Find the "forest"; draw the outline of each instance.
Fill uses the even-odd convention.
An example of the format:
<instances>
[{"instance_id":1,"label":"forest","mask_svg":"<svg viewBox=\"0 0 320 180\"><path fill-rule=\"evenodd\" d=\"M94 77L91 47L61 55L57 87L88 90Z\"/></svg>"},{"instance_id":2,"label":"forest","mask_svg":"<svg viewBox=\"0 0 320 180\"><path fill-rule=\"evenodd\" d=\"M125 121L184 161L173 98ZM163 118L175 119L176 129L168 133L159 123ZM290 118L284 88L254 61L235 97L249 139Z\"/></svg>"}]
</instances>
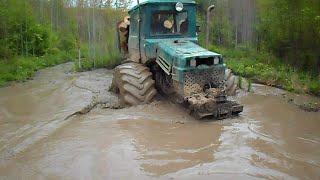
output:
<instances>
[{"instance_id":1,"label":"forest","mask_svg":"<svg viewBox=\"0 0 320 180\"><path fill-rule=\"evenodd\" d=\"M198 22L202 30L199 36L201 45L204 45L206 20L205 16L207 7L212 4L216 6L210 26L210 44L209 49L220 53L224 56L227 65L237 74L247 78L253 82L258 82L296 92L320 95L320 0L197 0L198 6ZM81 71L104 67L110 67L120 62L121 56L116 50L115 28L117 23L127 12L132 5L132 0L0 0L0 86L6 85L12 81L23 81L32 78L36 70L74 60L75 70Z\"/></svg>"}]
</instances>

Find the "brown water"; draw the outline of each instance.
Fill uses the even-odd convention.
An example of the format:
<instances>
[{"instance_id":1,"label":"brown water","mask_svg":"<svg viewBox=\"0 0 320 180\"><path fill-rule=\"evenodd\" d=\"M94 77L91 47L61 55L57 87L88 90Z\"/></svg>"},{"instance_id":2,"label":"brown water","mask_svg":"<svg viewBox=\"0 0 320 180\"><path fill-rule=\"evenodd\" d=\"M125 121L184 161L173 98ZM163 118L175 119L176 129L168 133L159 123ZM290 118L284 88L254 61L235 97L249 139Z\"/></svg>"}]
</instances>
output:
<instances>
[{"instance_id":1,"label":"brown water","mask_svg":"<svg viewBox=\"0 0 320 180\"><path fill-rule=\"evenodd\" d=\"M101 70L77 74L69 72L73 64L67 64L41 71L35 79L29 82L0 89L0 179L150 179L154 178L169 179L210 179L214 178L235 179L320 179L320 113L311 113L300 110L297 106L290 104L279 95L287 92L263 86L255 86L255 93L241 94L239 99L245 106L245 110L240 117L218 121L198 121L189 116L183 108L162 98L149 105L128 108L116 110L96 108L88 114L66 119L66 117L88 105L96 94L105 94L104 98L110 102L116 102L115 97L106 91L112 79L111 71ZM312 97L303 97L308 99L319 100Z\"/></svg>"}]
</instances>

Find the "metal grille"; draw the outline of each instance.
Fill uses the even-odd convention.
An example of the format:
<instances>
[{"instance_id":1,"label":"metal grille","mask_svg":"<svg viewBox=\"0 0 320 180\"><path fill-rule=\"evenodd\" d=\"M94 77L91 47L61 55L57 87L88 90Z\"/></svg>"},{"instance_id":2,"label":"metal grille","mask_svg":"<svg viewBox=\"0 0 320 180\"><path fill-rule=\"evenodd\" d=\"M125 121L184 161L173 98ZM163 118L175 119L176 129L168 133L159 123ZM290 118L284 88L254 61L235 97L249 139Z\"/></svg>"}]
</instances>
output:
<instances>
[{"instance_id":1,"label":"metal grille","mask_svg":"<svg viewBox=\"0 0 320 180\"><path fill-rule=\"evenodd\" d=\"M224 70L219 68L220 69L213 69L208 71L198 72L189 72L185 74L184 94L186 96L192 95L190 94L192 93L198 93L202 92L205 85L211 83L217 86L219 86L223 83L224 77Z\"/></svg>"}]
</instances>

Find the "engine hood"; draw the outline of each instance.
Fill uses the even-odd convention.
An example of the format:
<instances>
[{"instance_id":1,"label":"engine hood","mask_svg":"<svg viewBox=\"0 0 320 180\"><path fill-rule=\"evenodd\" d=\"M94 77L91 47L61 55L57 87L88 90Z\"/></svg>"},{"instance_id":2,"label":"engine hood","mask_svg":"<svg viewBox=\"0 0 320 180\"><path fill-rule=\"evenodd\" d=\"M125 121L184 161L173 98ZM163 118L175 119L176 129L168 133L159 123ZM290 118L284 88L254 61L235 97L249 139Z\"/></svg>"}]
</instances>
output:
<instances>
[{"instance_id":1,"label":"engine hood","mask_svg":"<svg viewBox=\"0 0 320 180\"><path fill-rule=\"evenodd\" d=\"M174 69L176 70L185 71L213 68L219 65L222 66L223 62L221 55L217 53L209 51L205 49L193 42L184 40L175 41L173 40L169 41L164 40L157 43L157 56L156 61L160 66L167 74L171 74ZM219 64L213 64L213 59L217 57L219 58ZM191 61L196 60L196 64L193 66L191 66Z\"/></svg>"},{"instance_id":2,"label":"engine hood","mask_svg":"<svg viewBox=\"0 0 320 180\"><path fill-rule=\"evenodd\" d=\"M166 52L166 54L170 55L173 57L186 58L197 57L201 58L212 57L218 56L221 57L221 55L207 50L196 44L190 41L179 40L175 41L163 41L158 43L158 50Z\"/></svg>"}]
</instances>

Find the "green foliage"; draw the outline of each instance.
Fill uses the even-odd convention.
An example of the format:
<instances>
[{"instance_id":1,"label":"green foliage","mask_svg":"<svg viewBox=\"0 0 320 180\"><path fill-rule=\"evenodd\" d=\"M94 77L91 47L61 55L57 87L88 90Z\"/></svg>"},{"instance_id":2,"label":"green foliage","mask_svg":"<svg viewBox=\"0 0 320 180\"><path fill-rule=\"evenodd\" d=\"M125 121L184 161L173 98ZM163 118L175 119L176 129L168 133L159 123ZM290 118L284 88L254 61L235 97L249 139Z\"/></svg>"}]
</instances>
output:
<instances>
[{"instance_id":1,"label":"green foliage","mask_svg":"<svg viewBox=\"0 0 320 180\"><path fill-rule=\"evenodd\" d=\"M294 1L290 0L258 0L259 14L260 18L258 26L259 43L258 46L265 47L270 50L284 61L284 63L288 63L303 70L309 71L315 74L320 72L320 30L320 0L298 0Z\"/></svg>"},{"instance_id":2,"label":"green foliage","mask_svg":"<svg viewBox=\"0 0 320 180\"><path fill-rule=\"evenodd\" d=\"M116 41L117 41L116 34L116 25L119 20L123 19L124 16L127 15L127 12L117 10L110 8L104 9L95 9L96 14L101 14L98 16L100 19L99 26L94 24L94 20L91 22L87 22L88 30L86 33L86 35L89 31L91 36L82 36L80 32L80 40L83 40L77 45L80 46L80 54L81 58L77 57L75 60L75 67L77 71L81 71L104 67L113 67L121 62L122 57L117 48ZM93 38L98 36L98 35L102 38ZM77 56L79 56L79 51L77 51Z\"/></svg>"},{"instance_id":3,"label":"green foliage","mask_svg":"<svg viewBox=\"0 0 320 180\"><path fill-rule=\"evenodd\" d=\"M3 59L8 59L12 58L14 54L12 50L8 47L6 42L4 40L0 40L0 62L2 58Z\"/></svg>"},{"instance_id":4,"label":"green foliage","mask_svg":"<svg viewBox=\"0 0 320 180\"><path fill-rule=\"evenodd\" d=\"M272 53L276 58L275 60L292 66L297 69L309 72L314 76L320 73L320 0L260 0L239 2L239 0L197 0L199 16L198 20L201 25L202 32L200 35L200 44L204 44L205 37L206 17L206 11L208 6L214 4L216 7L210 23L210 43L218 46L222 46L226 48L238 48L242 44L251 47L260 51L266 51Z\"/></svg>"},{"instance_id":5,"label":"green foliage","mask_svg":"<svg viewBox=\"0 0 320 180\"><path fill-rule=\"evenodd\" d=\"M28 40L25 45L29 46L30 48L30 49L27 53L27 54L31 54L34 56L40 56L44 55L47 51L49 47L50 32L48 28L48 27L40 25L41 24L35 24L29 29L28 34L26 34Z\"/></svg>"},{"instance_id":6,"label":"green foliage","mask_svg":"<svg viewBox=\"0 0 320 180\"><path fill-rule=\"evenodd\" d=\"M30 0L20 1L22 0L0 0L0 86L5 84L9 81L24 81L32 77L36 70L43 68L52 66L69 61L73 59L75 48L75 38L72 34L74 33L74 28L69 25L64 26L64 32L62 32L62 28L59 29L56 24L49 24L48 16L37 17L41 15L35 9L37 3L48 6L52 4L50 1L44 1L38 2ZM54 0L55 4L57 1L62 9L63 6L62 1ZM72 21L69 22L73 25Z\"/></svg>"},{"instance_id":7,"label":"green foliage","mask_svg":"<svg viewBox=\"0 0 320 180\"><path fill-rule=\"evenodd\" d=\"M315 79L317 78L314 79L309 82L309 86L310 92L319 96L320 96L320 86L319 79Z\"/></svg>"},{"instance_id":8,"label":"green foliage","mask_svg":"<svg viewBox=\"0 0 320 180\"><path fill-rule=\"evenodd\" d=\"M92 59L92 57L90 57L89 46L85 44L81 46L80 56L80 60L79 61L79 57L74 59L75 65L75 70L78 71L84 71L91 70L95 68L102 68L106 67L108 68L112 68L119 64L120 63L122 58L120 53L113 47L106 53L107 52L97 53L95 59ZM94 65L94 60L97 63L95 64Z\"/></svg>"},{"instance_id":9,"label":"green foliage","mask_svg":"<svg viewBox=\"0 0 320 180\"><path fill-rule=\"evenodd\" d=\"M221 46L228 47L234 47L235 43L234 30L234 26L233 26L228 13L230 11L229 7L227 3L223 1L218 1L214 3L217 7L215 10L212 24L212 28L210 28L213 40L213 43Z\"/></svg>"},{"instance_id":10,"label":"green foliage","mask_svg":"<svg viewBox=\"0 0 320 180\"><path fill-rule=\"evenodd\" d=\"M196 2L198 5L198 11L201 12L206 12L207 8L211 5L215 4L217 0L196 0Z\"/></svg>"},{"instance_id":11,"label":"green foliage","mask_svg":"<svg viewBox=\"0 0 320 180\"><path fill-rule=\"evenodd\" d=\"M67 34L58 36L60 37L58 45L58 47L60 50L64 50L68 52L74 51L76 48L76 38L70 33Z\"/></svg>"},{"instance_id":12,"label":"green foliage","mask_svg":"<svg viewBox=\"0 0 320 180\"><path fill-rule=\"evenodd\" d=\"M7 62L1 61L0 62L0 86L4 86L7 82L12 81L25 81L31 78L37 70L47 67L53 66L59 64L64 63L74 58L69 54L63 51L59 51L58 53L52 54L48 54L44 56L40 57L23 57L19 56L14 58Z\"/></svg>"},{"instance_id":13,"label":"green foliage","mask_svg":"<svg viewBox=\"0 0 320 180\"><path fill-rule=\"evenodd\" d=\"M29 2L30 1L11 0L9 1L1 1L1 15L0 19L1 23L0 30L0 51L1 57L7 59L14 55L27 55L40 56L45 54L49 46L49 41L50 33L49 28L43 25L38 24L35 20L32 9Z\"/></svg>"},{"instance_id":14,"label":"green foliage","mask_svg":"<svg viewBox=\"0 0 320 180\"><path fill-rule=\"evenodd\" d=\"M233 47L234 45L234 28L229 17L229 12L230 10L227 1L211 0L197 0L198 6L198 22L201 28L202 32L201 34L200 32L200 44L204 44L205 38L205 34L206 26L209 25L210 27L210 34L209 41L213 44L215 44L226 47ZM215 5L214 13L211 15L211 19L210 24L207 24L206 18L207 8L211 5Z\"/></svg>"},{"instance_id":15,"label":"green foliage","mask_svg":"<svg viewBox=\"0 0 320 180\"><path fill-rule=\"evenodd\" d=\"M286 90L295 92L300 93L304 92L316 95L320 95L320 84L319 77L315 76L308 71L304 71L298 70L292 67L287 65L273 55L269 53L263 52L258 52L249 48L226 49L219 47L211 47L211 50L220 52L224 55L226 62L227 66L233 70L236 74L247 78L250 80L261 83L282 88Z\"/></svg>"}]
</instances>

